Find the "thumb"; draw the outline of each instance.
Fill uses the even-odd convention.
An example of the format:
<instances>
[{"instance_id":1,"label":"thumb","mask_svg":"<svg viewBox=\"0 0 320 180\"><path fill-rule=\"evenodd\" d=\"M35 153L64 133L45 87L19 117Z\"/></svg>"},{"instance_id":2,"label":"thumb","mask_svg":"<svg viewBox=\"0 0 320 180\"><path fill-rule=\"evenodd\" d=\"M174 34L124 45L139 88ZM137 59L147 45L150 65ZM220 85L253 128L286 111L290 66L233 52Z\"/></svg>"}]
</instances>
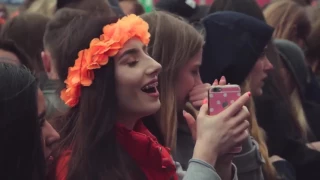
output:
<instances>
[{"instance_id":1,"label":"thumb","mask_svg":"<svg viewBox=\"0 0 320 180\"><path fill-rule=\"evenodd\" d=\"M208 103L204 103L201 107L199 111L198 117L199 116L203 116L203 117L208 115Z\"/></svg>"},{"instance_id":2,"label":"thumb","mask_svg":"<svg viewBox=\"0 0 320 180\"><path fill-rule=\"evenodd\" d=\"M196 140L196 121L194 117L189 113L185 111L183 111L183 115L187 123L192 135L193 139Z\"/></svg>"}]
</instances>

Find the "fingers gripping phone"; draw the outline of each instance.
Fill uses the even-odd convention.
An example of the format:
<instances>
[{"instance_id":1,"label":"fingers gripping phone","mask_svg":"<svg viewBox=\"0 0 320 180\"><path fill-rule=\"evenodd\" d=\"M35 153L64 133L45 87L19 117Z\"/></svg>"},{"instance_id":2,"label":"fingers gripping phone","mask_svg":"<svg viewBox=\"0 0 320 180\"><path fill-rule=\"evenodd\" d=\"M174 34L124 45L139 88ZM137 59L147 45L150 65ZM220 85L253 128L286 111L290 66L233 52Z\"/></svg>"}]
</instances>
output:
<instances>
[{"instance_id":1,"label":"fingers gripping phone","mask_svg":"<svg viewBox=\"0 0 320 180\"><path fill-rule=\"evenodd\" d=\"M209 115L214 115L218 114L224 110L226 108L237 100L241 95L241 90L239 86L237 85L225 85L223 86L212 86L209 90L208 96L209 108Z\"/></svg>"},{"instance_id":2,"label":"fingers gripping phone","mask_svg":"<svg viewBox=\"0 0 320 180\"><path fill-rule=\"evenodd\" d=\"M236 101L241 95L241 91L240 86L236 85L225 85L221 86L213 86L209 89L208 94L208 102L209 110L208 114L211 115L216 115L223 111L226 108ZM240 145L239 147L235 147L230 153L234 154L239 153L241 152L242 148Z\"/></svg>"}]
</instances>

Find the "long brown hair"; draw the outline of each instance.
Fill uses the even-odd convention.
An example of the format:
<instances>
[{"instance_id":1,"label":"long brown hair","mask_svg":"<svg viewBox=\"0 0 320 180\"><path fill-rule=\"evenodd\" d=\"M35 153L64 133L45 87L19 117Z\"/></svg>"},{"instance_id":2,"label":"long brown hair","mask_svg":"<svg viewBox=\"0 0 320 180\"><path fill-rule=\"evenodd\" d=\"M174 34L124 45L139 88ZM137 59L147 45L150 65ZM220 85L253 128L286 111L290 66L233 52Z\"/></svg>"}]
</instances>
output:
<instances>
[{"instance_id":1,"label":"long brown hair","mask_svg":"<svg viewBox=\"0 0 320 180\"><path fill-rule=\"evenodd\" d=\"M117 99L115 87L115 71L114 62L111 58L108 65L101 67L101 69L95 70L95 78L91 86L81 88L81 96L78 105L70 109L64 119L64 126L61 133L62 139L60 146L61 150L69 149L73 150L71 156L68 168L67 180L89 180L93 179L98 180L102 180L106 179L117 180L144 179L140 169L135 165L130 157L121 149L116 140L116 132L115 128L117 107ZM77 52L88 47L92 39L98 37L102 34L102 30L105 25L115 22L116 18L100 17L96 17L83 15L71 21L66 28L67 30L65 34L66 40L62 43L61 48L67 48L68 52L65 54L65 58L76 59Z\"/></svg>"},{"instance_id":2,"label":"long brown hair","mask_svg":"<svg viewBox=\"0 0 320 180\"><path fill-rule=\"evenodd\" d=\"M269 5L264 11L264 15L267 23L271 26L275 28L274 34L274 38L281 39L286 39L294 42L299 44L299 40L305 40L309 34L311 29L310 21L309 21L307 13L305 8L294 2L285 0L280 0Z\"/></svg>"},{"instance_id":3,"label":"long brown hair","mask_svg":"<svg viewBox=\"0 0 320 180\"><path fill-rule=\"evenodd\" d=\"M152 12L141 16L150 26L149 32L151 33L151 39L148 50L150 55L163 66L162 72L159 77L160 90L160 100L162 105L157 116L157 122L160 127L164 140L164 144L175 150L177 134L177 117L178 109L176 99L175 85L177 80L177 76L180 70L196 53L200 51L203 45L204 41L201 35L190 25L185 22L180 18L180 19L164 12Z\"/></svg>"}]
</instances>

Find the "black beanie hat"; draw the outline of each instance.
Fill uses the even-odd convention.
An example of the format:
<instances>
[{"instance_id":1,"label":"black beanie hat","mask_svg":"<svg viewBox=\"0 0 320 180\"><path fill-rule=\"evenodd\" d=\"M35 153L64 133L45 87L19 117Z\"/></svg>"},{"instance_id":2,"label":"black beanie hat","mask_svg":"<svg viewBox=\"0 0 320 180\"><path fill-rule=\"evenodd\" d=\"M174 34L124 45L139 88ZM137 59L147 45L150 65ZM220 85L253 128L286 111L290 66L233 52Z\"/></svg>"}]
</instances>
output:
<instances>
[{"instance_id":1,"label":"black beanie hat","mask_svg":"<svg viewBox=\"0 0 320 180\"><path fill-rule=\"evenodd\" d=\"M212 83L215 79L219 79L221 76L225 76L228 82L232 84L242 84L248 75L268 43L271 39L273 31L273 28L269 26L264 22L253 17L241 13L226 11L225 11L212 14L203 19L203 23L206 33L205 43L203 51L203 59L200 71L201 77L204 83Z\"/></svg>"}]
</instances>

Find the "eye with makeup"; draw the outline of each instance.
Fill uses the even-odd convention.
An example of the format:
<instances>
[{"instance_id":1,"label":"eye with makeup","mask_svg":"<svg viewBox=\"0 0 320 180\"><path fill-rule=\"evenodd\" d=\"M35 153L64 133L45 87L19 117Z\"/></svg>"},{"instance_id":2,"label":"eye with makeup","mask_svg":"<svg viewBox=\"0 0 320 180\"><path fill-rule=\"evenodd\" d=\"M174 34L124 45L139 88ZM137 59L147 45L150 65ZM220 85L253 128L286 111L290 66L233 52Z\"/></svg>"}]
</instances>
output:
<instances>
[{"instance_id":1,"label":"eye with makeup","mask_svg":"<svg viewBox=\"0 0 320 180\"><path fill-rule=\"evenodd\" d=\"M130 67L132 67L136 66L139 61L138 59L134 58L129 58L126 62L128 63L126 64Z\"/></svg>"},{"instance_id":2,"label":"eye with makeup","mask_svg":"<svg viewBox=\"0 0 320 180\"><path fill-rule=\"evenodd\" d=\"M259 59L260 59L266 56L266 52L264 51L259 55Z\"/></svg>"},{"instance_id":3,"label":"eye with makeup","mask_svg":"<svg viewBox=\"0 0 320 180\"><path fill-rule=\"evenodd\" d=\"M199 73L199 67L195 67L197 68L193 68L191 71L191 74L195 76L197 76Z\"/></svg>"},{"instance_id":4,"label":"eye with makeup","mask_svg":"<svg viewBox=\"0 0 320 180\"><path fill-rule=\"evenodd\" d=\"M45 116L46 112L42 112L38 117L37 119L38 119L40 127L42 128L44 124L45 120Z\"/></svg>"}]
</instances>

